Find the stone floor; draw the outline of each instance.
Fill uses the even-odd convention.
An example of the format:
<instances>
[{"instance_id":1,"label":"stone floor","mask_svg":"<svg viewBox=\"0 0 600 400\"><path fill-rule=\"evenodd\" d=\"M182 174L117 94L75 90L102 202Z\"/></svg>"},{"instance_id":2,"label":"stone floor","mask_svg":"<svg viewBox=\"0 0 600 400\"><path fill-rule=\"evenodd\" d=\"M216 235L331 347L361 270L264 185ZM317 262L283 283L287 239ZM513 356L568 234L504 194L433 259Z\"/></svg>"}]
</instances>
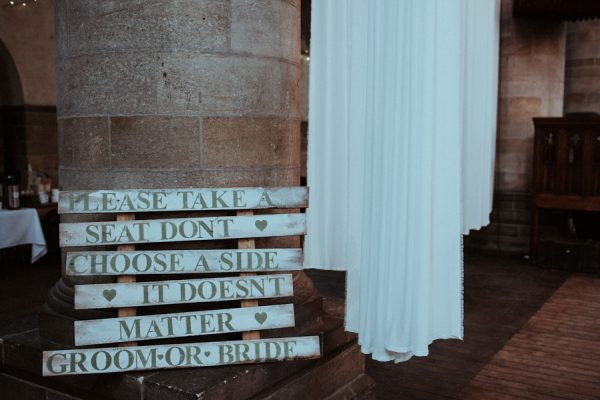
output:
<instances>
[{"instance_id":1,"label":"stone floor","mask_svg":"<svg viewBox=\"0 0 600 400\"><path fill-rule=\"evenodd\" d=\"M475 376L562 284L570 274L564 271L548 270L536 268L519 259L468 254L465 258L465 341L437 341L430 347L430 357L416 358L402 364L382 363L367 360L367 372L377 383L377 397L381 399L461 399L461 392ZM0 326L0 336L31 329L38 323L36 314L44 300L46 292L61 274L57 262L43 262L32 266L18 266L13 263L3 263L0 267L2 278L0 282L0 313L3 322ZM341 312L342 307L340 299L344 294L344 274L337 272L309 271L333 311Z\"/></svg>"},{"instance_id":2,"label":"stone floor","mask_svg":"<svg viewBox=\"0 0 600 400\"><path fill-rule=\"evenodd\" d=\"M60 278L60 268L59 261L45 257L33 266L23 262L29 258L29 252L19 248L3 250L0 259L0 314L2 322L0 326L0 337L10 334L30 330L37 327L37 316L50 288Z\"/></svg>"}]
</instances>

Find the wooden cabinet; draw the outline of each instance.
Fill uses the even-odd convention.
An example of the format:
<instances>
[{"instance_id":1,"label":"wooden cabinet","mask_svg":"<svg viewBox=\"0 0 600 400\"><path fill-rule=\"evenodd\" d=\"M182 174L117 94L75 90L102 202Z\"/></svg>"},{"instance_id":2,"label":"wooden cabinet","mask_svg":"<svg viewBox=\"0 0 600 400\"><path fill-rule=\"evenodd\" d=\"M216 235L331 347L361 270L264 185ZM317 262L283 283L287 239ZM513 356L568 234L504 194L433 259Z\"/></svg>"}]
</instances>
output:
<instances>
[{"instance_id":1,"label":"wooden cabinet","mask_svg":"<svg viewBox=\"0 0 600 400\"><path fill-rule=\"evenodd\" d=\"M540 209L559 209L566 210L600 212L600 116L569 116L560 118L534 118L535 131L534 143L533 190L533 198L531 240L531 257L535 261L537 257L539 234L539 217Z\"/></svg>"}]
</instances>

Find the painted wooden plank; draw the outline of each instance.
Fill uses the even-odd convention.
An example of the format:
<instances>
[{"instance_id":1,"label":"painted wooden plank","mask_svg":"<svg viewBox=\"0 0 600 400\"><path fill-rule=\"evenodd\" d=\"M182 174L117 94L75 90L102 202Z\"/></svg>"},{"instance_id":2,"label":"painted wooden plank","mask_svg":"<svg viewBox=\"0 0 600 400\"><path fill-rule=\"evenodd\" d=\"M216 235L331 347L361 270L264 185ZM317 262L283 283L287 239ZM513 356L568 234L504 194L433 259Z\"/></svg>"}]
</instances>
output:
<instances>
[{"instance_id":1,"label":"painted wooden plank","mask_svg":"<svg viewBox=\"0 0 600 400\"><path fill-rule=\"evenodd\" d=\"M247 308L237 308L165 314L91 320L74 321L75 344L79 346L108 343L162 339L180 337L205 335L291 327L295 325L293 304L285 304Z\"/></svg>"},{"instance_id":2,"label":"painted wooden plank","mask_svg":"<svg viewBox=\"0 0 600 400\"><path fill-rule=\"evenodd\" d=\"M302 359L314 359L320 357L320 345L318 336L305 336L303 337L293 337L255 340L178 344L125 347L47 351L43 352L43 376L55 376L81 374L93 374L173 368L184 368L218 366Z\"/></svg>"},{"instance_id":3,"label":"painted wooden plank","mask_svg":"<svg viewBox=\"0 0 600 400\"><path fill-rule=\"evenodd\" d=\"M137 310L134 308L128 307L130 308L120 308L118 311L118 317L129 317L137 315ZM122 275L117 277L117 283L131 283L136 282L136 275ZM117 214L116 221L122 221L135 220L135 213L128 213L126 214ZM117 251L131 251L135 250L135 245L121 245L117 247ZM138 344L135 342L127 342L119 344L122 346L135 346Z\"/></svg>"},{"instance_id":4,"label":"painted wooden plank","mask_svg":"<svg viewBox=\"0 0 600 400\"><path fill-rule=\"evenodd\" d=\"M303 260L301 249L267 249L245 250L228 249L222 250L179 250L119 252L68 252L66 260L66 274L76 276L113 275L179 274L196 273L220 273L267 272L297 270L302 269Z\"/></svg>"},{"instance_id":5,"label":"painted wooden plank","mask_svg":"<svg viewBox=\"0 0 600 400\"><path fill-rule=\"evenodd\" d=\"M60 192L58 207L58 212L62 214L75 213L119 213L164 211L225 210L279 208L305 208L308 204L308 187L246 187L244 188L212 188L194 189L190 188L172 189L103 190L97 191L66 191Z\"/></svg>"},{"instance_id":6,"label":"painted wooden plank","mask_svg":"<svg viewBox=\"0 0 600 400\"><path fill-rule=\"evenodd\" d=\"M210 302L233 301L267 298L275 298L293 296L293 280L291 274L269 274L265 275L188 280L171 280L148 282L81 285L75 285L75 292L74 301L75 309L114 308Z\"/></svg>"},{"instance_id":7,"label":"painted wooden plank","mask_svg":"<svg viewBox=\"0 0 600 400\"><path fill-rule=\"evenodd\" d=\"M235 239L253 237L290 236L304 234L306 229L305 214L281 214L233 217L192 218L102 222L70 223L60 224L60 247L79 246L114 245L159 242L195 241L219 239Z\"/></svg>"}]
</instances>

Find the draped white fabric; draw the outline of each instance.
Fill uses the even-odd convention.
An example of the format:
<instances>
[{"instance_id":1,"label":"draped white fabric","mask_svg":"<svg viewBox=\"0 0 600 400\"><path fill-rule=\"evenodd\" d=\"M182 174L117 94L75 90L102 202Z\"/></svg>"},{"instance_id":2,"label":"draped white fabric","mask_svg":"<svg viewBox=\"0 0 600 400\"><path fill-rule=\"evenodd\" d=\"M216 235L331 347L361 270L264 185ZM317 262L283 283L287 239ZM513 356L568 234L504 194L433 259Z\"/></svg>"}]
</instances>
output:
<instances>
[{"instance_id":1,"label":"draped white fabric","mask_svg":"<svg viewBox=\"0 0 600 400\"><path fill-rule=\"evenodd\" d=\"M311 207L307 210L308 232L305 242L305 266L313 268L347 270L346 329L358 333L363 352L372 354L374 359L404 361L415 355L427 355L430 342L440 338L462 338L462 261L461 232L485 224L490 213L496 105L499 0L364 0L318 1L312 4L309 116L308 180ZM464 171L477 168L476 174Z\"/></svg>"},{"instance_id":2,"label":"draped white fabric","mask_svg":"<svg viewBox=\"0 0 600 400\"><path fill-rule=\"evenodd\" d=\"M495 0L467 0L464 17L467 21L464 25L465 66L463 70L464 99L463 103L462 192L462 213L463 234L468 234L470 229L478 229L489 223L489 216L492 208L495 154L499 56L500 2Z\"/></svg>"}]
</instances>

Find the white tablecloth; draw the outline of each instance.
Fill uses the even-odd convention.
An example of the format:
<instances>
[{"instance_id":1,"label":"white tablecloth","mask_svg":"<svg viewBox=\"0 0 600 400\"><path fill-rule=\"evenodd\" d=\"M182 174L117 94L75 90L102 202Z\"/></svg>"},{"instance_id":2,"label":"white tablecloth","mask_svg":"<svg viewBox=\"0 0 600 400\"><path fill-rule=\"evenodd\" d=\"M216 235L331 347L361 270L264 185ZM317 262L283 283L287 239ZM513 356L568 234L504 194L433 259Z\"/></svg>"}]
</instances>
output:
<instances>
[{"instance_id":1,"label":"white tablecloth","mask_svg":"<svg viewBox=\"0 0 600 400\"><path fill-rule=\"evenodd\" d=\"M46 242L41 227L40 221L36 210L29 208L23 208L16 210L0 210L0 248L4 248L27 244L32 244L31 262L34 263L47 253L47 249Z\"/></svg>"}]
</instances>

